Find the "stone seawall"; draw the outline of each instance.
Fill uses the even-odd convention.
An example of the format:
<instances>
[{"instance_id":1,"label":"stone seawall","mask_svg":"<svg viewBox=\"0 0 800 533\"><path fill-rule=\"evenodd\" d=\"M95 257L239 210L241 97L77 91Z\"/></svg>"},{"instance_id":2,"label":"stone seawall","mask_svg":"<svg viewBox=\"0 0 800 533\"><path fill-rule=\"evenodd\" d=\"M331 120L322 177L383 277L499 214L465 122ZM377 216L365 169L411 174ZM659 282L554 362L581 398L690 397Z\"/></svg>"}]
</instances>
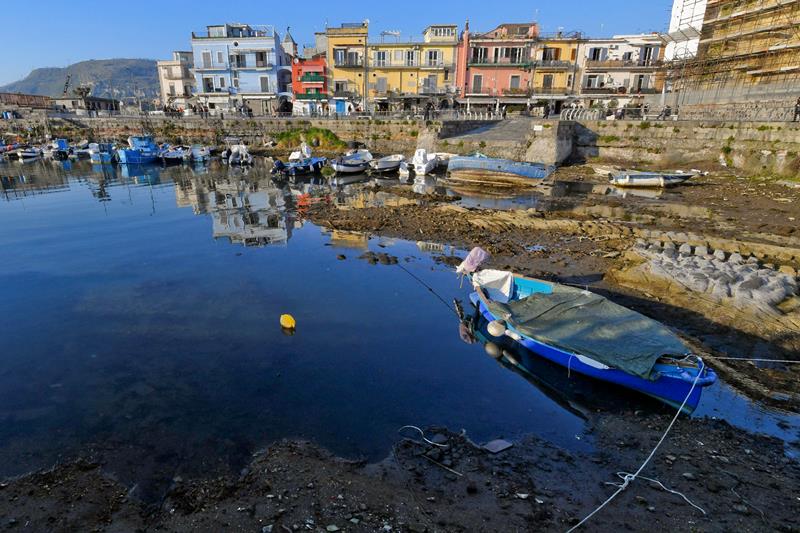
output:
<instances>
[{"instance_id":1,"label":"stone seawall","mask_svg":"<svg viewBox=\"0 0 800 533\"><path fill-rule=\"evenodd\" d=\"M635 166L650 166L666 168L696 166L720 165L741 170L753 175L767 175L793 177L800 177L800 124L781 122L764 123L742 122L661 121L653 122L621 121L593 121L576 124L572 159L579 161L593 160L604 160Z\"/></svg>"},{"instance_id":2,"label":"stone seawall","mask_svg":"<svg viewBox=\"0 0 800 533\"><path fill-rule=\"evenodd\" d=\"M403 153L410 156L417 146L462 154L479 151L491 156L555 164L592 161L615 163L630 167L655 168L674 168L726 166L753 175L800 177L800 124L781 122L761 123L745 122L659 121L586 121L576 122L545 120L517 117L502 121L443 121L356 119L337 120L325 119L304 120L300 119L245 118L217 119L149 117L146 126L161 141L176 143L200 142L220 145L227 136L239 137L251 145L259 146L281 132L312 128L328 129L344 141L358 140L365 143L377 153ZM123 139L142 130L143 121L135 117L111 117L101 118L72 117L50 119L47 125L51 134L76 139ZM33 115L25 119L0 122L0 136L5 132L43 136L47 129L42 117Z\"/></svg>"}]
</instances>

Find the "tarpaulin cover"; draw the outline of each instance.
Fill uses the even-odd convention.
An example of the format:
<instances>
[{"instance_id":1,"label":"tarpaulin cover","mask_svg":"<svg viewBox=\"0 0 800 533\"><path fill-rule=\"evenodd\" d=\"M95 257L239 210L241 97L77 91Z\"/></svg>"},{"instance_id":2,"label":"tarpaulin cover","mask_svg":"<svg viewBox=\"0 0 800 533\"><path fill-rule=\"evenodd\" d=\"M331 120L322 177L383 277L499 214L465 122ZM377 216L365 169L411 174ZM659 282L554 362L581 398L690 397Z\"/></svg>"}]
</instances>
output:
<instances>
[{"instance_id":1,"label":"tarpaulin cover","mask_svg":"<svg viewBox=\"0 0 800 533\"><path fill-rule=\"evenodd\" d=\"M676 335L663 325L636 312L613 303L599 295L580 289L554 284L552 294L535 293L525 298L505 303L490 301L489 308L494 316L505 321L521 333L545 344L556 347L568 352L587 356L606 365L646 379L658 379L651 373L655 362L663 355L682 356L688 354L689 350Z\"/></svg>"}]
</instances>

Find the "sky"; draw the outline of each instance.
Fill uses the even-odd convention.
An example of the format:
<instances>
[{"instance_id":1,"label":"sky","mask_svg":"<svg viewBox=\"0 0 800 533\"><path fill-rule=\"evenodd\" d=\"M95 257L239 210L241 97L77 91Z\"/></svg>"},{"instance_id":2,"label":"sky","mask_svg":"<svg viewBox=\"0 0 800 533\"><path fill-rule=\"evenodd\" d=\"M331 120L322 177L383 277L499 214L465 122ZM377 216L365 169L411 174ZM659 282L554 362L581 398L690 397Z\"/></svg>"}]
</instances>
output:
<instances>
[{"instance_id":1,"label":"sky","mask_svg":"<svg viewBox=\"0 0 800 533\"><path fill-rule=\"evenodd\" d=\"M228 0L156 1L152 0L122 1L94 0L38 0L29 4L32 9L24 9L17 3L15 9L3 10L0 44L0 85L23 78L33 69L43 67L62 67L86 59L127 58L168 59L172 50L190 50L190 33L204 29L206 25L233 22L274 25L282 35L288 25L298 45L312 44L314 31L324 31L325 25L336 26L343 22L370 20L370 36L377 38L382 30L400 30L404 37L419 38L425 25L441 23L457 23L462 30L465 20L469 18L471 31L488 31L501 22L539 21L543 32L580 31L592 37L666 30L673 0L504 0L496 3L485 0L403 0L394 2L370 0L306 0L302 1Z\"/></svg>"}]
</instances>

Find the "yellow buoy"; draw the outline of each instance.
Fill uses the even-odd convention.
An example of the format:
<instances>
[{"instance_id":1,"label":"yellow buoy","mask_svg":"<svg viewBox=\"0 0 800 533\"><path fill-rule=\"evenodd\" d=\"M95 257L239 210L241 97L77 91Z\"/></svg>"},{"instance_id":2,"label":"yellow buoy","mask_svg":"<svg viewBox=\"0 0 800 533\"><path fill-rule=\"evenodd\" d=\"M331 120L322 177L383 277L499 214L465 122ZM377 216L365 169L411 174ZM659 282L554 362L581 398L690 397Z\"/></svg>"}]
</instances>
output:
<instances>
[{"instance_id":1,"label":"yellow buoy","mask_svg":"<svg viewBox=\"0 0 800 533\"><path fill-rule=\"evenodd\" d=\"M296 322L293 316L289 314L283 314L280 318L280 324L282 328L287 329L294 330L296 327Z\"/></svg>"}]
</instances>

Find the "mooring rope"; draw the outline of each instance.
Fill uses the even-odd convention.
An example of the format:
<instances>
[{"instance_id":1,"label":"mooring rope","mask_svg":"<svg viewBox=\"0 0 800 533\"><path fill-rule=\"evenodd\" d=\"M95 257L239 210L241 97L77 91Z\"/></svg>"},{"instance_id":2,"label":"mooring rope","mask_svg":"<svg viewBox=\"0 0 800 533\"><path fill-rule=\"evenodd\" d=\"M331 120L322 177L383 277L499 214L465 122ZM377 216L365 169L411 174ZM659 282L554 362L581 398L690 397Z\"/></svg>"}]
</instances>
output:
<instances>
[{"instance_id":1,"label":"mooring rope","mask_svg":"<svg viewBox=\"0 0 800 533\"><path fill-rule=\"evenodd\" d=\"M659 448L676 422L693 392L705 368L705 365L702 360L698 359L700 366L697 374L688 393L668 426L658 442L645 460L634 474L624 473L620 473L623 482L619 484L611 483L619 488L599 506L584 518L577 524L566 532L570 533L579 528L618 496L622 492L627 488L630 483L636 479L652 459Z\"/></svg>"}]
</instances>

